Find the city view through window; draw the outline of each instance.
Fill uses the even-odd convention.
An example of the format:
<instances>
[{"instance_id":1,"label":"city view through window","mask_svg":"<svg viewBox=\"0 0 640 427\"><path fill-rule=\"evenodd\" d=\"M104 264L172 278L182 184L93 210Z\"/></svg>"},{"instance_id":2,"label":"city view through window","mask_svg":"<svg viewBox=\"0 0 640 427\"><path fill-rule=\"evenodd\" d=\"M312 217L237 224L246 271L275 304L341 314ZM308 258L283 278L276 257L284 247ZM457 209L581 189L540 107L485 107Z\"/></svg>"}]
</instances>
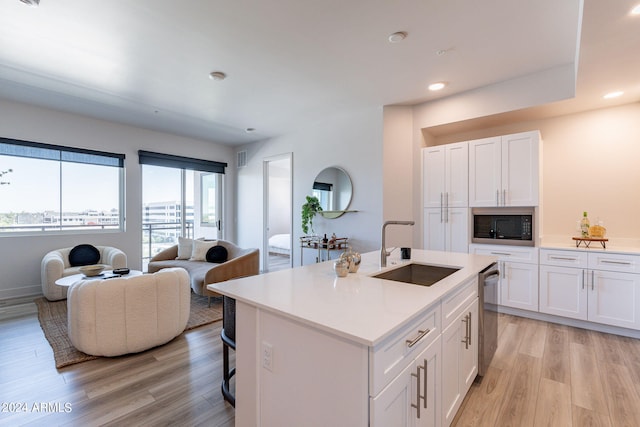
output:
<instances>
[{"instance_id":1,"label":"city view through window","mask_svg":"<svg viewBox=\"0 0 640 427\"><path fill-rule=\"evenodd\" d=\"M120 225L120 168L93 164L67 162L11 156L0 156L0 183L0 232L42 232L56 230L85 229L118 229Z\"/></svg>"}]
</instances>

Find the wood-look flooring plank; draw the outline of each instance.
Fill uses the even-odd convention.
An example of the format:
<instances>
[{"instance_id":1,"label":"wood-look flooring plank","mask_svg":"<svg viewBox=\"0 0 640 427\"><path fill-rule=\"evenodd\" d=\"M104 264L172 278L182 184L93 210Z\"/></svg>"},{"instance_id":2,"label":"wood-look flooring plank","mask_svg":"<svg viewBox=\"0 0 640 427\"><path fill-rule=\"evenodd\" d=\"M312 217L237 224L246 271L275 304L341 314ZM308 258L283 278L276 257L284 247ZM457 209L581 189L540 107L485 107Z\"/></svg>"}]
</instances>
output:
<instances>
[{"instance_id":1,"label":"wood-look flooring plank","mask_svg":"<svg viewBox=\"0 0 640 427\"><path fill-rule=\"evenodd\" d=\"M603 414L599 413L574 405L572 409L573 422L572 427L612 427L610 419L608 415Z\"/></svg>"},{"instance_id":2,"label":"wood-look flooring plank","mask_svg":"<svg viewBox=\"0 0 640 427\"><path fill-rule=\"evenodd\" d=\"M608 414L609 410L600 378L600 368L593 348L576 342L572 342L569 347L571 366L571 378L572 400L573 404L600 414Z\"/></svg>"},{"instance_id":3,"label":"wood-look flooring plank","mask_svg":"<svg viewBox=\"0 0 640 427\"><path fill-rule=\"evenodd\" d=\"M563 383L569 385L571 376L569 349L569 335L568 328L563 326L550 324L547 329L545 348L543 359L542 376L551 380Z\"/></svg>"},{"instance_id":4,"label":"wood-look flooring plank","mask_svg":"<svg viewBox=\"0 0 640 427\"><path fill-rule=\"evenodd\" d=\"M558 382L545 378L541 378L539 386L539 393L535 413L535 419L534 426L538 427L547 426L572 426L572 420L571 387L567 384Z\"/></svg>"},{"instance_id":5,"label":"wood-look flooring plank","mask_svg":"<svg viewBox=\"0 0 640 427\"><path fill-rule=\"evenodd\" d=\"M532 426L535 418L535 412L538 396L542 365L542 359L523 354L517 354L511 371L510 380L504 395L504 399L497 420L496 425L503 426L517 426L521 427Z\"/></svg>"},{"instance_id":6,"label":"wood-look flooring plank","mask_svg":"<svg viewBox=\"0 0 640 427\"><path fill-rule=\"evenodd\" d=\"M520 353L529 355L535 357L540 358L544 355L547 330L547 324L545 323L528 319L524 319L520 324L522 328L522 334L526 339L522 338L518 351Z\"/></svg>"},{"instance_id":7,"label":"wood-look flooring plank","mask_svg":"<svg viewBox=\"0 0 640 427\"><path fill-rule=\"evenodd\" d=\"M501 371L500 369L490 366L481 381L473 384L469 392L457 414L452 424L458 427L476 427L496 425L498 416L510 378L509 373Z\"/></svg>"},{"instance_id":8,"label":"wood-look flooring plank","mask_svg":"<svg viewBox=\"0 0 640 427\"><path fill-rule=\"evenodd\" d=\"M631 375L627 367L614 363L600 362L600 376L602 383L609 410L609 415L613 425L617 427L637 427L640 423L640 398L631 379Z\"/></svg>"}]
</instances>

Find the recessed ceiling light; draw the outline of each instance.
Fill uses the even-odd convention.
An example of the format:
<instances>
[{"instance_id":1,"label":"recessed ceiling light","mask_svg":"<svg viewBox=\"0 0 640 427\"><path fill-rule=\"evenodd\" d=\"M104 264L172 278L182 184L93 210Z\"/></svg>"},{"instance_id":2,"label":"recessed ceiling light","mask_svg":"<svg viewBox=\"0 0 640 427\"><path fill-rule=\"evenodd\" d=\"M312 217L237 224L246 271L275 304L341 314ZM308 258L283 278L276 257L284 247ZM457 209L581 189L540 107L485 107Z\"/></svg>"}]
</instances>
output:
<instances>
[{"instance_id":1,"label":"recessed ceiling light","mask_svg":"<svg viewBox=\"0 0 640 427\"><path fill-rule=\"evenodd\" d=\"M631 14L634 15L640 15L640 4L636 6L631 10Z\"/></svg>"},{"instance_id":2,"label":"recessed ceiling light","mask_svg":"<svg viewBox=\"0 0 640 427\"><path fill-rule=\"evenodd\" d=\"M438 83L433 83L428 86L428 89L431 91L438 91L442 89L446 86L446 83L444 82L436 82Z\"/></svg>"},{"instance_id":3,"label":"recessed ceiling light","mask_svg":"<svg viewBox=\"0 0 640 427\"><path fill-rule=\"evenodd\" d=\"M226 79L226 77L227 77L225 73L220 71L214 71L209 74L209 78L213 80L220 81Z\"/></svg>"},{"instance_id":4,"label":"recessed ceiling light","mask_svg":"<svg viewBox=\"0 0 640 427\"><path fill-rule=\"evenodd\" d=\"M33 7L37 7L39 4L40 0L19 0L23 3Z\"/></svg>"},{"instance_id":5,"label":"recessed ceiling light","mask_svg":"<svg viewBox=\"0 0 640 427\"><path fill-rule=\"evenodd\" d=\"M408 33L401 31L400 32L396 32L392 34L388 37L389 42L393 43L397 43L402 41L407 37Z\"/></svg>"},{"instance_id":6,"label":"recessed ceiling light","mask_svg":"<svg viewBox=\"0 0 640 427\"><path fill-rule=\"evenodd\" d=\"M606 99L610 99L618 97L624 94L624 92L622 91L614 91L616 92L611 92L604 95L603 98Z\"/></svg>"}]
</instances>

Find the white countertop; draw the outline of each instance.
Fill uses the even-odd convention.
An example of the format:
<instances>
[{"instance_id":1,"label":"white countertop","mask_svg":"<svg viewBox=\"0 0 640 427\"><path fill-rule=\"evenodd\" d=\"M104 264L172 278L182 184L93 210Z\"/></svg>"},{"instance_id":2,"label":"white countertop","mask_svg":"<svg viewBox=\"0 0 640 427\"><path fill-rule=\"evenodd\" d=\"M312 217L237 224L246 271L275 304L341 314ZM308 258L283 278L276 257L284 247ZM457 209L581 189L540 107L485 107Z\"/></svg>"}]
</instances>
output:
<instances>
[{"instance_id":1,"label":"white countertop","mask_svg":"<svg viewBox=\"0 0 640 427\"><path fill-rule=\"evenodd\" d=\"M589 248L586 248L582 242L579 247L576 247L576 242L572 240L565 242L544 242L538 247L541 249L552 249L556 250L560 249L565 250L583 251L590 252L601 252L622 254L639 255L640 253L640 247L634 246L626 246L618 244L614 242L606 242L606 248L603 248L600 242L595 241L591 242Z\"/></svg>"},{"instance_id":2,"label":"white countertop","mask_svg":"<svg viewBox=\"0 0 640 427\"><path fill-rule=\"evenodd\" d=\"M412 260L401 260L398 248L388 259L386 268L380 269L380 255L378 251L363 254L359 271L342 278L336 278L331 261L207 285L208 289L231 297L262 309L268 310L351 340L370 346L375 346L411 319L496 260L494 257L412 249ZM457 267L461 269L431 287L420 286L369 277L374 274L393 269L410 262L431 264L440 266Z\"/></svg>"}]
</instances>

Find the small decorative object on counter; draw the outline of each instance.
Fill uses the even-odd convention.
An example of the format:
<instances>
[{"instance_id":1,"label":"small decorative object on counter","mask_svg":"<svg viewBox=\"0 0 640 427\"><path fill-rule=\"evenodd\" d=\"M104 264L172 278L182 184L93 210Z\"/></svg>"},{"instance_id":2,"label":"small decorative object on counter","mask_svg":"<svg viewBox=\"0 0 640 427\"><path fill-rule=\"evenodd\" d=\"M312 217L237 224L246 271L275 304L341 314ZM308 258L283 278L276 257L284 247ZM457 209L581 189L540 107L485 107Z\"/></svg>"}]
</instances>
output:
<instances>
[{"instance_id":1,"label":"small decorative object on counter","mask_svg":"<svg viewBox=\"0 0 640 427\"><path fill-rule=\"evenodd\" d=\"M340 258L334 262L334 270L337 277L345 277L348 275L349 271L349 263L346 259Z\"/></svg>"},{"instance_id":2,"label":"small decorative object on counter","mask_svg":"<svg viewBox=\"0 0 640 427\"><path fill-rule=\"evenodd\" d=\"M583 218L582 218L580 223L581 231L581 237L589 237L589 232L590 224L589 220L587 216L587 211L583 212Z\"/></svg>"},{"instance_id":3,"label":"small decorative object on counter","mask_svg":"<svg viewBox=\"0 0 640 427\"><path fill-rule=\"evenodd\" d=\"M359 253L355 252L349 247L346 251L341 254L340 259L344 259L348 264L348 271L351 273L355 273L358 271L361 260L361 256Z\"/></svg>"},{"instance_id":4,"label":"small decorative object on counter","mask_svg":"<svg viewBox=\"0 0 640 427\"><path fill-rule=\"evenodd\" d=\"M606 228L601 225L597 224L599 225L594 225L589 228L589 233L590 237L597 238L604 238L606 233Z\"/></svg>"}]
</instances>

